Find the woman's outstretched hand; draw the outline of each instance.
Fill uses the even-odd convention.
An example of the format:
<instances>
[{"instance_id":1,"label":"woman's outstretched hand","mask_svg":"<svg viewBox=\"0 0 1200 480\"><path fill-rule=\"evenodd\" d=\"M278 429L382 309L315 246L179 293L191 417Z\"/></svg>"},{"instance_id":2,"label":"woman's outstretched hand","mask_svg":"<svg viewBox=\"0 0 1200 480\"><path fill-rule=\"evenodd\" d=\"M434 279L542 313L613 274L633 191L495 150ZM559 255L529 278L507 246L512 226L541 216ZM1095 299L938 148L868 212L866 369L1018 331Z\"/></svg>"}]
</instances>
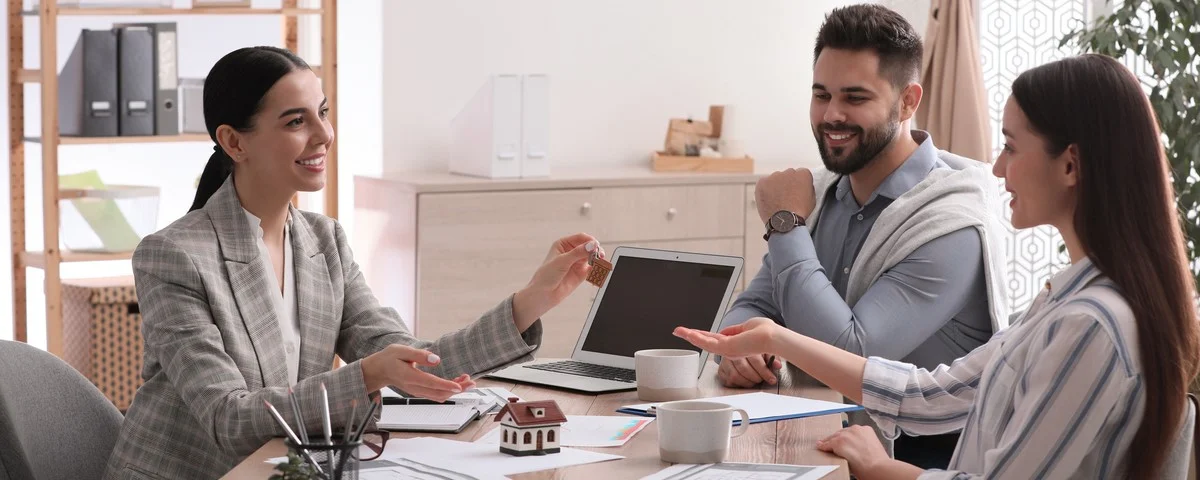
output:
<instances>
[{"instance_id":1,"label":"woman's outstretched hand","mask_svg":"<svg viewBox=\"0 0 1200 480\"><path fill-rule=\"evenodd\" d=\"M536 270L528 284L514 296L513 303L514 320L518 329L523 332L539 318L566 298L585 280L591 268L587 261L594 251L604 259L604 251L595 238L585 233L577 233L555 241L541 266Z\"/></svg>"},{"instance_id":2,"label":"woman's outstretched hand","mask_svg":"<svg viewBox=\"0 0 1200 480\"><path fill-rule=\"evenodd\" d=\"M675 336L682 338L697 347L718 355L729 357L743 357L768 353L773 353L775 337L780 326L772 320L766 318L758 317L751 319L744 323L728 327L717 333L681 327L677 327L673 332Z\"/></svg>"},{"instance_id":3,"label":"woman's outstretched hand","mask_svg":"<svg viewBox=\"0 0 1200 480\"><path fill-rule=\"evenodd\" d=\"M475 383L466 373L450 381L416 368L420 366L432 367L440 364L441 360L439 356L429 351L398 344L392 344L362 360L360 364L363 374L364 382L368 394L387 386L396 386L408 394L441 402L445 401L451 396L475 387Z\"/></svg>"}]
</instances>

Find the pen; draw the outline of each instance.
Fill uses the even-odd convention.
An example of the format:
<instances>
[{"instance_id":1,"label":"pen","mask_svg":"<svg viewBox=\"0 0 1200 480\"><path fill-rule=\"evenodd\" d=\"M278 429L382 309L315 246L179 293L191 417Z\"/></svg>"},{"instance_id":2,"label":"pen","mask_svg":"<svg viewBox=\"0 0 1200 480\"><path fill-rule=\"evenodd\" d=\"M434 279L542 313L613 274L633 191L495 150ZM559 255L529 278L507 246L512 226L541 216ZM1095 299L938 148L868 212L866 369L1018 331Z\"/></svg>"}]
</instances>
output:
<instances>
[{"instance_id":1,"label":"pen","mask_svg":"<svg viewBox=\"0 0 1200 480\"><path fill-rule=\"evenodd\" d=\"M264 403L275 420L284 430L286 434L292 442L296 444L302 455L324 476L324 472L318 462L314 459L308 451L301 446L302 444L294 431L290 428L276 408L268 401L264 399Z\"/></svg>"},{"instance_id":2,"label":"pen","mask_svg":"<svg viewBox=\"0 0 1200 480\"><path fill-rule=\"evenodd\" d=\"M357 399L351 400L351 413L347 420L344 430L342 440L342 444L349 443L351 438L350 435L354 429L357 406Z\"/></svg>"},{"instance_id":3,"label":"pen","mask_svg":"<svg viewBox=\"0 0 1200 480\"><path fill-rule=\"evenodd\" d=\"M303 444L308 444L309 441L306 428L303 422L299 405L292 388L289 388L289 395L290 401L297 426L299 437Z\"/></svg>"},{"instance_id":4,"label":"pen","mask_svg":"<svg viewBox=\"0 0 1200 480\"><path fill-rule=\"evenodd\" d=\"M363 434L367 425L372 417L375 411L380 407L381 403L380 399L377 396L373 401L371 406L368 410L366 415L360 425L359 425L352 438L352 442L358 442Z\"/></svg>"},{"instance_id":5,"label":"pen","mask_svg":"<svg viewBox=\"0 0 1200 480\"><path fill-rule=\"evenodd\" d=\"M329 408L328 393L326 386L322 381L321 387L323 418L323 431L327 445L332 445L332 430L330 412Z\"/></svg>"},{"instance_id":6,"label":"pen","mask_svg":"<svg viewBox=\"0 0 1200 480\"><path fill-rule=\"evenodd\" d=\"M766 368L772 373L776 373L776 370L773 366L775 362L776 356L772 354L767 360L766 364ZM776 381L778 381L778 375L776 375Z\"/></svg>"},{"instance_id":7,"label":"pen","mask_svg":"<svg viewBox=\"0 0 1200 480\"><path fill-rule=\"evenodd\" d=\"M383 404L388 405L456 405L455 401L450 401L440 402L433 400L422 398L415 398L403 397L399 398L395 397L387 397L383 399Z\"/></svg>"}]
</instances>

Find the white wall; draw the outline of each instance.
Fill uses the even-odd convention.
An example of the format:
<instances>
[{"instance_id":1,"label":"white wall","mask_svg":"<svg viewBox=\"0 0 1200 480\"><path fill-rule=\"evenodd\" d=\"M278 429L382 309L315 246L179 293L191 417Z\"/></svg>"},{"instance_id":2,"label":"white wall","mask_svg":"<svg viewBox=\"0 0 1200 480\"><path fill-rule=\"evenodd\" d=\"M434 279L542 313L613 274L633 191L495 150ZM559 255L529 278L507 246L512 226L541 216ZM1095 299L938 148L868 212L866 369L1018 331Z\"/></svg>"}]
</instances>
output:
<instances>
[{"instance_id":1,"label":"white wall","mask_svg":"<svg viewBox=\"0 0 1200 480\"><path fill-rule=\"evenodd\" d=\"M645 163L654 149L661 148L668 118L685 116L706 117L709 104L737 104L749 155L767 163L815 161L816 151L808 120L813 40L824 14L836 6L856 2L840 0L755 0L612 0L605 2L549 0L478 1L474 0L390 0L382 6L386 24L383 75L385 171L444 170L447 164L448 123L489 74L536 72L551 75L551 166Z\"/></svg>"},{"instance_id":2,"label":"white wall","mask_svg":"<svg viewBox=\"0 0 1200 480\"><path fill-rule=\"evenodd\" d=\"M556 164L638 164L661 144L667 119L690 114L703 119L710 104L728 103L740 106L748 152L767 163L815 161L815 150L807 119L812 43L825 12L852 0L767 0L748 2L729 0L618 0L586 3L578 0L446 0L439 3L413 0L350 0L339 2L339 125L341 221L352 236L353 176L393 170L445 169L448 122L489 73L540 72L551 74L552 151ZM154 183L164 188L159 222L162 227L186 211L193 195L192 183L209 155L210 145L198 144L75 146L61 148L60 174L96 167L107 182ZM179 17L181 75L202 77L219 56L241 46L280 43L280 23L276 17ZM28 245L41 247L40 151L31 143L26 154ZM29 268L31 343L44 346L41 271ZM79 28L105 26L120 19L80 17L60 21L58 61L64 62ZM11 339L11 284L9 255L0 255L0 336ZM109 264L66 264L62 270L66 277L128 274L128 262ZM929 0L880 0L908 17L922 33ZM26 93L27 131L37 132L38 90L34 85ZM8 239L8 184L0 180L0 239ZM36 67L37 42L26 42L27 66ZM36 19L26 19L26 37L36 38ZM278 5L278 0L254 0L254 6ZM7 161L0 161L0 179L7 179ZM0 95L0 110L7 111L7 91ZM6 40L7 22L0 22L0 36ZM7 115L1 115L0 131L7 131ZM304 205L318 205L316 196ZM317 55L304 54L318 64Z\"/></svg>"},{"instance_id":3,"label":"white wall","mask_svg":"<svg viewBox=\"0 0 1200 480\"><path fill-rule=\"evenodd\" d=\"M928 16L931 5L931 0L878 0L879 3L899 13L909 21L920 35L924 36L929 22ZM977 8L980 0L976 0Z\"/></svg>"},{"instance_id":4,"label":"white wall","mask_svg":"<svg viewBox=\"0 0 1200 480\"><path fill-rule=\"evenodd\" d=\"M352 214L352 176L380 172L380 109L377 99L381 81L379 70L381 21L379 15L381 0L352 0L339 4L339 164L341 172L339 201L343 218ZM159 227L163 227L186 212L194 195L193 184L211 153L211 143L184 144L69 146L60 148L59 173L66 174L95 168L106 182L158 185L164 191L159 208ZM135 21L177 21L180 76L203 78L216 60L236 48L254 45L282 45L282 26L278 16L181 16L173 17L142 17ZM26 192L27 246L41 250L41 153L38 144L26 144ZM65 63L81 28L107 28L114 22L133 21L128 17L63 17L58 24L58 69ZM30 344L45 345L43 278L41 270L27 269L29 281L28 318ZM0 255L0 334L0 338L12 339L11 258ZM64 264L62 270L64 278L131 274L128 262ZM0 238L9 246L8 151L0 152L0 193ZM40 89L35 85L26 87L26 133L36 137L40 132ZM25 19L25 55L27 68L38 68L37 17ZM301 54L318 65L320 56L306 52L308 46L319 52L319 43L301 43ZM0 83L0 110L7 112L7 82ZM279 7L279 0L253 0L254 7ZM8 132L8 114L0 116L0 131ZM6 39L7 22L0 22L0 36ZM304 202L320 211L317 201ZM175 1L187 5L186 0Z\"/></svg>"}]
</instances>

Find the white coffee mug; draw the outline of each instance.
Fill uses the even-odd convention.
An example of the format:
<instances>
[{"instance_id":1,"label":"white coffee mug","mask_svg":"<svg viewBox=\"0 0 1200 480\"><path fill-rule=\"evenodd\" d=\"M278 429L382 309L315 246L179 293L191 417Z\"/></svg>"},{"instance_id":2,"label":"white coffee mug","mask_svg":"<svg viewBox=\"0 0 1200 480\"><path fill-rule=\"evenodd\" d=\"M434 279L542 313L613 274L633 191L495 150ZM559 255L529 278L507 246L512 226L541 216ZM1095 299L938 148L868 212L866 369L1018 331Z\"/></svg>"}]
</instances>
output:
<instances>
[{"instance_id":1,"label":"white coffee mug","mask_svg":"<svg viewBox=\"0 0 1200 480\"><path fill-rule=\"evenodd\" d=\"M656 408L656 422L659 433L660 456L663 461L675 463L696 464L718 463L724 461L728 452L730 438L739 436L745 433L749 426L749 420L747 412L724 403L696 400L663 403ZM741 418L740 426L732 428L732 415L735 411Z\"/></svg>"},{"instance_id":2,"label":"white coffee mug","mask_svg":"<svg viewBox=\"0 0 1200 480\"><path fill-rule=\"evenodd\" d=\"M634 355L638 398L643 401L654 402L679 400L696 398L700 368L698 351L675 349L653 349L636 351Z\"/></svg>"}]
</instances>

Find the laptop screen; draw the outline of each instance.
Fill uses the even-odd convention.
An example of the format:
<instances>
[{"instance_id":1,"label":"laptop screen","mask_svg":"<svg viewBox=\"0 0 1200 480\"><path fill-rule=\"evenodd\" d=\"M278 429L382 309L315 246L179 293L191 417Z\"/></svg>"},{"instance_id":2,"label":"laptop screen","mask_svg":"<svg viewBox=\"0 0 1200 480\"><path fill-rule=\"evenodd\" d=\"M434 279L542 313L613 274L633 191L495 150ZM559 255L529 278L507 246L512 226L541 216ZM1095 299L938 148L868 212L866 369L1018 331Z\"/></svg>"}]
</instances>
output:
<instances>
[{"instance_id":1,"label":"laptop screen","mask_svg":"<svg viewBox=\"0 0 1200 480\"><path fill-rule=\"evenodd\" d=\"M725 297L727 288L736 267L627 256L621 256L614 268L582 346L583 351L627 357L632 357L637 350L665 348L699 350L671 333L678 325L709 331Z\"/></svg>"}]
</instances>

